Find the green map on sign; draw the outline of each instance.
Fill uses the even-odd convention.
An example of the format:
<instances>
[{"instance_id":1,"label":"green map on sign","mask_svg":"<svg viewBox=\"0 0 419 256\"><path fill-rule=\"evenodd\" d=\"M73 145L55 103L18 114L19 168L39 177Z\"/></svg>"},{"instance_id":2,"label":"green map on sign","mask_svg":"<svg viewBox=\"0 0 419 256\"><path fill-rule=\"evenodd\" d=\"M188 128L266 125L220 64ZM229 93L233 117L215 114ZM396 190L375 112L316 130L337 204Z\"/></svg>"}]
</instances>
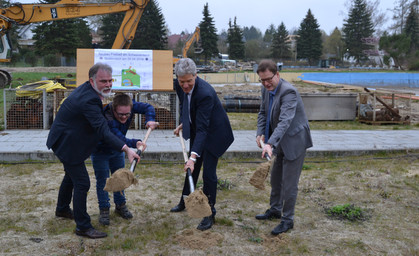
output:
<instances>
[{"instance_id":1,"label":"green map on sign","mask_svg":"<svg viewBox=\"0 0 419 256\"><path fill-rule=\"evenodd\" d=\"M122 69L122 79L121 86L128 87L137 86L135 87L140 87L140 75L136 73L136 70L134 69L128 68L130 69Z\"/></svg>"}]
</instances>

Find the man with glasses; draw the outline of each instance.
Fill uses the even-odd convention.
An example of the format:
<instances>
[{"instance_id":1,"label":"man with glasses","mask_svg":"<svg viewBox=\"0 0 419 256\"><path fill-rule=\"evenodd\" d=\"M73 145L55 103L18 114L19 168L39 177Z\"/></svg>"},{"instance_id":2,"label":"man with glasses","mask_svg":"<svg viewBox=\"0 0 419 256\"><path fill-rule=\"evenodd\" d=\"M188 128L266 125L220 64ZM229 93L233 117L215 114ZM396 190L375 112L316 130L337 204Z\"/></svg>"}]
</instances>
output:
<instances>
[{"instance_id":1,"label":"man with glasses","mask_svg":"<svg viewBox=\"0 0 419 256\"><path fill-rule=\"evenodd\" d=\"M281 219L280 224L273 229L271 233L275 235L285 232L293 228L294 222L294 212L297 196L299 179L301 172L307 148L312 147L312 142L309 125L304 109L303 102L296 88L286 81L281 79L275 63L270 60L262 60L258 66L257 72L260 78L259 80L262 84L262 99L258 115L257 126L256 143L262 150L262 158L267 153L271 158L275 154L271 169L271 183L270 208L263 214L256 215L256 219L260 220ZM264 144L263 149L260 141L264 138Z\"/></svg>"},{"instance_id":2,"label":"man with glasses","mask_svg":"<svg viewBox=\"0 0 419 256\"><path fill-rule=\"evenodd\" d=\"M134 113L145 114L145 126L153 130L159 125L155 121L155 110L153 106L147 103L136 102L129 95L121 93L116 95L111 103L104 107L104 114L108 122L110 130L121 140L125 142L128 147L135 148L140 148L141 145L146 146L140 139L130 139L126 138L126 134L130 126ZM110 225L110 201L108 192L104 190L107 178L117 170L125 167L125 154L119 151L113 150L109 145L104 142L100 142L91 156L96 179L96 189L100 213L99 218L99 223L103 225ZM124 191L113 193L113 198L115 205L115 212L125 219L131 219L133 216L126 205L126 200Z\"/></svg>"}]
</instances>

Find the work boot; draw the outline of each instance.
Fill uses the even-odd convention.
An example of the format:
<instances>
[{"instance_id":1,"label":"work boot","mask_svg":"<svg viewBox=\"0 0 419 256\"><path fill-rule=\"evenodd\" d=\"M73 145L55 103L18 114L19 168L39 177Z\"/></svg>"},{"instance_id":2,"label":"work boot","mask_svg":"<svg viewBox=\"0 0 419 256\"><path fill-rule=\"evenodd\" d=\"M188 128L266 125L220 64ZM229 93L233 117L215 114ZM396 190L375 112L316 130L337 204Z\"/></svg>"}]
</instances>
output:
<instances>
[{"instance_id":1,"label":"work boot","mask_svg":"<svg viewBox=\"0 0 419 256\"><path fill-rule=\"evenodd\" d=\"M102 208L104 209L100 209L99 223L103 225L109 225L110 223L110 213L109 208Z\"/></svg>"},{"instance_id":2,"label":"work boot","mask_svg":"<svg viewBox=\"0 0 419 256\"><path fill-rule=\"evenodd\" d=\"M133 218L133 216L129 210L128 209L125 203L124 203L120 205L116 205L115 212L123 218L125 219L129 219Z\"/></svg>"}]
</instances>

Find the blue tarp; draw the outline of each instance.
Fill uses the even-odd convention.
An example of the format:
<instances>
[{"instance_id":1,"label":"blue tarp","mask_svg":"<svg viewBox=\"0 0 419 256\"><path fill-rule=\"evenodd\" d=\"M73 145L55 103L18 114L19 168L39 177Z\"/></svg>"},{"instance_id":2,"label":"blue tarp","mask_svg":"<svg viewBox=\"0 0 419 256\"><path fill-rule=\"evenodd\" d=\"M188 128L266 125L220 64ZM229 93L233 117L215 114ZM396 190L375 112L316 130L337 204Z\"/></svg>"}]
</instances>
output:
<instances>
[{"instance_id":1,"label":"blue tarp","mask_svg":"<svg viewBox=\"0 0 419 256\"><path fill-rule=\"evenodd\" d=\"M303 73L299 78L303 80L320 82L333 83L355 85L366 87L367 86L373 87L376 86L397 86L404 87L419 88L419 73L382 73L378 72L366 73L324 73L318 72L316 73Z\"/></svg>"}]
</instances>

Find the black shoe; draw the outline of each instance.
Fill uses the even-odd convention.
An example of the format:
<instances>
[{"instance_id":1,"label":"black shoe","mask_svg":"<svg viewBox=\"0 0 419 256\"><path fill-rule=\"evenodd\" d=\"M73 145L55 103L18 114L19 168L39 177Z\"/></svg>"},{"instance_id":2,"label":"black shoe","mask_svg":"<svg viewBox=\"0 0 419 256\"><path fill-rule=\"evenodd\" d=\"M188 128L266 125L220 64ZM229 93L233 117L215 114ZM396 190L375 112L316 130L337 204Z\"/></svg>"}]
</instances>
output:
<instances>
[{"instance_id":1,"label":"black shoe","mask_svg":"<svg viewBox=\"0 0 419 256\"><path fill-rule=\"evenodd\" d=\"M179 204L177 205L170 210L170 212L180 212L185 210L185 205L183 204Z\"/></svg>"},{"instance_id":2,"label":"black shoe","mask_svg":"<svg viewBox=\"0 0 419 256\"><path fill-rule=\"evenodd\" d=\"M116 206L115 211L115 212L123 218L125 219L129 219L133 218L133 216L132 214L128 209L125 203L123 204L118 206L118 205Z\"/></svg>"},{"instance_id":3,"label":"black shoe","mask_svg":"<svg viewBox=\"0 0 419 256\"><path fill-rule=\"evenodd\" d=\"M211 228L215 221L214 215L213 217L212 215L210 216L204 217L201 222L198 226L197 229L203 231Z\"/></svg>"},{"instance_id":4,"label":"black shoe","mask_svg":"<svg viewBox=\"0 0 419 256\"><path fill-rule=\"evenodd\" d=\"M102 238L107 237L107 234L103 232L97 230L93 228L89 228L89 229L82 231L83 230L78 230L76 229L75 233L77 234L75 235L87 237L93 239Z\"/></svg>"},{"instance_id":5,"label":"black shoe","mask_svg":"<svg viewBox=\"0 0 419 256\"><path fill-rule=\"evenodd\" d=\"M99 222L100 224L105 225L109 225L110 223L110 215L109 208L103 208L105 209L100 209Z\"/></svg>"},{"instance_id":6,"label":"black shoe","mask_svg":"<svg viewBox=\"0 0 419 256\"><path fill-rule=\"evenodd\" d=\"M293 228L293 222L289 222L281 221L281 223L271 231L272 236L273 235L277 235L288 231L288 230Z\"/></svg>"},{"instance_id":7,"label":"black shoe","mask_svg":"<svg viewBox=\"0 0 419 256\"><path fill-rule=\"evenodd\" d=\"M274 212L270 209L269 209L263 214L259 214L255 216L256 219L261 220L276 219L280 219L281 217L281 213L278 213Z\"/></svg>"},{"instance_id":8,"label":"black shoe","mask_svg":"<svg viewBox=\"0 0 419 256\"><path fill-rule=\"evenodd\" d=\"M74 217L73 210L69 209L71 210L63 212L57 211L55 211L55 215L56 217L60 217L70 219L74 219Z\"/></svg>"}]
</instances>

